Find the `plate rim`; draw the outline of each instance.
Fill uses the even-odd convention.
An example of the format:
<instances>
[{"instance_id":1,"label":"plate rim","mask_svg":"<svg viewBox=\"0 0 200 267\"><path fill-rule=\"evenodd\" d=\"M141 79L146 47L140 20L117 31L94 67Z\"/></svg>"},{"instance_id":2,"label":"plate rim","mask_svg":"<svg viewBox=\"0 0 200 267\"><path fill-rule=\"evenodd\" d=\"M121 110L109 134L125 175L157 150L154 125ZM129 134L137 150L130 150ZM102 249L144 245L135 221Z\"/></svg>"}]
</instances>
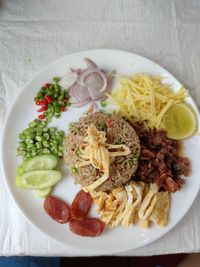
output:
<instances>
[{"instance_id":1,"label":"plate rim","mask_svg":"<svg viewBox=\"0 0 200 267\"><path fill-rule=\"evenodd\" d=\"M156 62L146 57L139 54L134 53L127 51L116 49L93 49L89 50L79 51L78 52L67 54L51 62L32 75L32 78L25 83L20 91L16 96L9 108L8 107L7 113L3 121L1 129L1 156L4 151L4 147L3 143L5 139L6 130L8 122L14 107L20 97L20 96L35 79L44 72L52 67L57 63L67 57L70 56L87 53L98 53L99 51L114 52L119 53L130 54L130 56L135 56L147 61L148 61L152 64L156 64L159 68L163 70L170 76L180 84L182 83L172 74L165 68ZM5 158L2 156L1 164L0 163L3 176L3 179L6 185L6 187L11 197L18 209L27 221L40 232L52 240L69 247L75 249L79 250L83 250L81 246L75 246L67 243L53 236L50 236L47 232L43 230L33 222L31 220L27 215L23 208L19 204L17 199L13 192L11 187L7 181L7 177L4 165ZM149 244L154 242L164 236L177 226L185 216L193 204L200 190L200 185L196 194L193 198L188 208L179 219L166 230L166 232L160 234L159 237L152 238L149 240L142 243L138 247L130 249L125 249L121 248L112 250L112 248L109 250L101 250L96 248L90 249L84 249L86 251L89 253L95 253L98 255L105 255L125 252L141 248ZM200 116L199 111L197 106L193 98L189 95L190 101L192 101L199 118Z\"/></svg>"}]
</instances>

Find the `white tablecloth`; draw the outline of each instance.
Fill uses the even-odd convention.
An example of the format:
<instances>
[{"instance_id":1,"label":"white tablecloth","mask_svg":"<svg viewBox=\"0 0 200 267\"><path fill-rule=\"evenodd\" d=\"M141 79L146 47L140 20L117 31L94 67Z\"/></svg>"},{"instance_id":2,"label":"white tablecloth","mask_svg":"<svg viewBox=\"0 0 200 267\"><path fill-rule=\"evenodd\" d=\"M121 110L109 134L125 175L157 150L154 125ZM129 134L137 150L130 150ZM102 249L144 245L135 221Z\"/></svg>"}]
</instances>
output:
<instances>
[{"instance_id":1,"label":"white tablecloth","mask_svg":"<svg viewBox=\"0 0 200 267\"><path fill-rule=\"evenodd\" d=\"M70 53L83 50L99 48L112 48L130 51L143 55L161 64L171 72L189 89L196 102L200 107L200 1L196 0L167 0L83 0L0 0L0 96L3 101L5 113L8 108L25 83L42 67L58 58ZM70 248L54 241L40 233L30 225L18 210L11 198L0 174L0 255L39 255L52 256L56 255L65 256L87 256L96 254ZM149 255L186 252L200 252L200 200L198 196L193 206L181 222L169 233L158 241L139 249L120 254L121 255ZM3 105L0 101L1 110Z\"/></svg>"}]
</instances>

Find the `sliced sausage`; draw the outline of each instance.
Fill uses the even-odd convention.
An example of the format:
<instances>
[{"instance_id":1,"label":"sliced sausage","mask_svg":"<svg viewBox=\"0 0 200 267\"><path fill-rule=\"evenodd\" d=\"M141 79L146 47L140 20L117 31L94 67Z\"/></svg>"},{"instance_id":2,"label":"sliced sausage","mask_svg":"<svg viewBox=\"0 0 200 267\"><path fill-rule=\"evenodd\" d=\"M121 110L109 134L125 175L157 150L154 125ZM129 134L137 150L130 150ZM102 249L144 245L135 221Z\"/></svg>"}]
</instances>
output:
<instances>
[{"instance_id":1,"label":"sliced sausage","mask_svg":"<svg viewBox=\"0 0 200 267\"><path fill-rule=\"evenodd\" d=\"M55 197L51 196L49 196L45 199L44 204L44 208L47 214L53 219L59 223L63 224L68 222L70 218L70 209L68 205L64 202Z\"/></svg>"},{"instance_id":2,"label":"sliced sausage","mask_svg":"<svg viewBox=\"0 0 200 267\"><path fill-rule=\"evenodd\" d=\"M91 237L99 236L103 231L105 226L104 227L104 223L101 220L93 218L86 218L82 220L79 220L71 219L69 223L69 227L71 231L75 234L82 236L86 236Z\"/></svg>"},{"instance_id":3,"label":"sliced sausage","mask_svg":"<svg viewBox=\"0 0 200 267\"><path fill-rule=\"evenodd\" d=\"M89 193L87 193L82 190L78 192L73 201L71 205L71 214L73 218L78 219L82 219L86 217L91 207L92 203L92 198Z\"/></svg>"}]
</instances>

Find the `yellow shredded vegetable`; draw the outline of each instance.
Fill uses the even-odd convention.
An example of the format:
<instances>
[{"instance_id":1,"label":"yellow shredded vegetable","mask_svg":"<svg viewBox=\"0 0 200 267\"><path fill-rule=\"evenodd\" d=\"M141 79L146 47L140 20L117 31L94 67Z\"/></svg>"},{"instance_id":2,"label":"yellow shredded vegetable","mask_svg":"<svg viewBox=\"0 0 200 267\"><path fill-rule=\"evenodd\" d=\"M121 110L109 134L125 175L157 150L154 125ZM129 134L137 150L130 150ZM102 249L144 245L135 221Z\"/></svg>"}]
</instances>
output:
<instances>
[{"instance_id":1,"label":"yellow shredded vegetable","mask_svg":"<svg viewBox=\"0 0 200 267\"><path fill-rule=\"evenodd\" d=\"M188 95L186 89L182 87L176 92L174 92L169 84L163 84L161 77L154 76L150 76L145 74L139 74L131 76L124 76L120 77L119 82L119 87L112 92L108 97L108 101L118 106L116 112L127 118L131 124L139 123L143 123L146 128L163 128L162 121L163 116L170 107L175 104L183 101Z\"/></svg>"}]
</instances>

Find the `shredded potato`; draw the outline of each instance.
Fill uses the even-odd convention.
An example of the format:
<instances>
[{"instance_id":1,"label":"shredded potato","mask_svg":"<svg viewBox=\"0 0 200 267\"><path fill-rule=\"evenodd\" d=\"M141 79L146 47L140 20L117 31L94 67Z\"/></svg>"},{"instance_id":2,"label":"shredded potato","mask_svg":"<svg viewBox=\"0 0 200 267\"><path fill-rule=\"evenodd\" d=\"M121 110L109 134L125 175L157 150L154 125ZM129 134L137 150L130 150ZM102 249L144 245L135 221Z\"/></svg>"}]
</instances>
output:
<instances>
[{"instance_id":1,"label":"shredded potato","mask_svg":"<svg viewBox=\"0 0 200 267\"><path fill-rule=\"evenodd\" d=\"M185 88L181 87L178 92L173 92L172 88L168 85L162 83L162 78L160 77L151 76L144 74L139 74L131 76L122 76L119 81L120 83L119 87L112 92L108 97L108 101L118 106L116 112L127 118L131 124L139 123L143 123L146 128L163 128L162 121L163 116L170 107L175 104L184 100L188 96L187 92Z\"/></svg>"}]
</instances>

